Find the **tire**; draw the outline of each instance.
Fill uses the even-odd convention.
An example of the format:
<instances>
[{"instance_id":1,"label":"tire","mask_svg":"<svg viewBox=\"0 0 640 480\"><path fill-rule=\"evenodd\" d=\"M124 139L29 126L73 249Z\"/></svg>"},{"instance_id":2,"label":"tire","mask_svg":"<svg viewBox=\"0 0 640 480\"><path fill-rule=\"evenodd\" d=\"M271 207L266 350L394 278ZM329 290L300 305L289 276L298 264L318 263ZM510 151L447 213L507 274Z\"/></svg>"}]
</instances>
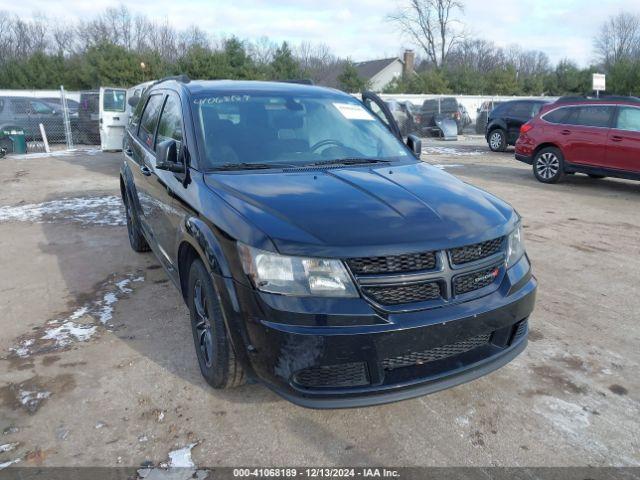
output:
<instances>
[{"instance_id":1,"label":"tire","mask_svg":"<svg viewBox=\"0 0 640 480\"><path fill-rule=\"evenodd\" d=\"M535 156L533 162L533 172L536 178L543 183L556 183L561 181L565 178L564 165L564 159L560 149L553 147L548 147L540 150Z\"/></svg>"},{"instance_id":2,"label":"tire","mask_svg":"<svg viewBox=\"0 0 640 480\"><path fill-rule=\"evenodd\" d=\"M150 248L139 226L139 220L135 211L132 206L129 196L126 190L125 191L122 198L124 205L128 236L130 243L132 249L137 252L148 252Z\"/></svg>"},{"instance_id":3,"label":"tire","mask_svg":"<svg viewBox=\"0 0 640 480\"><path fill-rule=\"evenodd\" d=\"M588 174L589 177L593 179L602 179L607 177L604 175L592 174Z\"/></svg>"},{"instance_id":4,"label":"tire","mask_svg":"<svg viewBox=\"0 0 640 480\"><path fill-rule=\"evenodd\" d=\"M195 349L201 373L209 385L217 389L225 389L239 386L245 383L245 375L242 367L236 358L226 328L222 306L211 277L200 259L196 259L191 265L189 272L188 291L188 303Z\"/></svg>"},{"instance_id":5,"label":"tire","mask_svg":"<svg viewBox=\"0 0 640 480\"><path fill-rule=\"evenodd\" d=\"M507 148L506 134L504 130L497 128L499 129L492 130L489 135L488 142L490 149L495 152L505 152Z\"/></svg>"}]
</instances>

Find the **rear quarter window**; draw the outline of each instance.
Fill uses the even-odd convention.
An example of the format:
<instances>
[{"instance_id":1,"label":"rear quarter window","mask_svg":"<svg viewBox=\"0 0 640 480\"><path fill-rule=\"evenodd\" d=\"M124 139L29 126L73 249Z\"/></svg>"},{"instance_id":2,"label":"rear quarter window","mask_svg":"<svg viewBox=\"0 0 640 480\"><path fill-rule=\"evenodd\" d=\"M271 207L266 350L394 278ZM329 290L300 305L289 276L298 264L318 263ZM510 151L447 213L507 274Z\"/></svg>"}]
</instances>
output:
<instances>
[{"instance_id":1,"label":"rear quarter window","mask_svg":"<svg viewBox=\"0 0 640 480\"><path fill-rule=\"evenodd\" d=\"M570 110L567 108L559 108L544 115L542 118L549 123L558 124L564 123L570 114Z\"/></svg>"}]
</instances>

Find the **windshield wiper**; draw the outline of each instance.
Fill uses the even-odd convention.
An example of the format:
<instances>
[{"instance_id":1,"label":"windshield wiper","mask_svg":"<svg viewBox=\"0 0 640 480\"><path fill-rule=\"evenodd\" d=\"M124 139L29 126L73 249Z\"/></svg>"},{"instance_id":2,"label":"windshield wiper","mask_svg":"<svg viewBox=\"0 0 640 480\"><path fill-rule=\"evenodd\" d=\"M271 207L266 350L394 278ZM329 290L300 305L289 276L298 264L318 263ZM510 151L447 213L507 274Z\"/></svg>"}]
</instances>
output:
<instances>
[{"instance_id":1,"label":"windshield wiper","mask_svg":"<svg viewBox=\"0 0 640 480\"><path fill-rule=\"evenodd\" d=\"M281 168L286 168L294 166L289 164L273 163L256 163L243 162L239 163L227 163L211 167L208 171L221 171L244 170L262 169Z\"/></svg>"},{"instance_id":2,"label":"windshield wiper","mask_svg":"<svg viewBox=\"0 0 640 480\"><path fill-rule=\"evenodd\" d=\"M359 158L346 158L320 161L307 164L305 165L310 166L333 165L353 165L373 163L390 163L390 161L381 159L373 158Z\"/></svg>"}]
</instances>

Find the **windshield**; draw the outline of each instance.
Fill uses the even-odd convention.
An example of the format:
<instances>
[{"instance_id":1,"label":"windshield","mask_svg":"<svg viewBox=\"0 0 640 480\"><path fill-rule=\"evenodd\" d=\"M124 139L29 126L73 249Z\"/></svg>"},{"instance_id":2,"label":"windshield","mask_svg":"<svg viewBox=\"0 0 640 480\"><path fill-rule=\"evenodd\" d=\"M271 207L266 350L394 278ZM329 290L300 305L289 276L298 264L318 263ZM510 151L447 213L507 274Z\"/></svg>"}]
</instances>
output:
<instances>
[{"instance_id":1,"label":"windshield","mask_svg":"<svg viewBox=\"0 0 640 480\"><path fill-rule=\"evenodd\" d=\"M194 112L205 153L205 170L229 164L285 164L294 166L343 160L394 160L408 158L410 154L403 144L396 139L379 120L354 99L342 96L291 96L279 94L203 95L194 99Z\"/></svg>"}]
</instances>

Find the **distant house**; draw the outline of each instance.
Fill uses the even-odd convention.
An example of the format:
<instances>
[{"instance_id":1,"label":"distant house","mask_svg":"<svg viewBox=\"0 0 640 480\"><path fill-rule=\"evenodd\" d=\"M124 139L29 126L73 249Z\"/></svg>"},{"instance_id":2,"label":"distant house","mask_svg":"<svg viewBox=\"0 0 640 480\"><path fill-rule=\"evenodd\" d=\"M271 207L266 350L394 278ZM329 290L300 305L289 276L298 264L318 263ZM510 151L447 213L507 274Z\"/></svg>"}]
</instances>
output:
<instances>
[{"instance_id":1,"label":"distant house","mask_svg":"<svg viewBox=\"0 0 640 480\"><path fill-rule=\"evenodd\" d=\"M412 50L405 50L403 58L395 57L353 63L358 73L359 77L367 81L369 85L369 89L375 92L380 92L390 83L395 79L414 70L414 63L415 55ZM338 78L344 70L344 64L337 64L324 75L317 83L324 86L335 88L340 88Z\"/></svg>"}]
</instances>

